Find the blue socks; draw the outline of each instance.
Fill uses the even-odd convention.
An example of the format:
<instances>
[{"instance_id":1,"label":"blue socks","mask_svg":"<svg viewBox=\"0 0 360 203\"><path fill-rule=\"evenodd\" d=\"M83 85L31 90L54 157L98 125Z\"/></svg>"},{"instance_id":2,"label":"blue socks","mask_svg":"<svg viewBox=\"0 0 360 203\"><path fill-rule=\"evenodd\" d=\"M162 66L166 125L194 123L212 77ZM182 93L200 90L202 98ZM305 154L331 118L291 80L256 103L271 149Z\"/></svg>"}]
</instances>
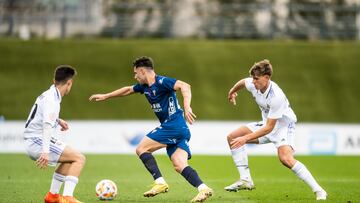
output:
<instances>
[{"instance_id":1,"label":"blue socks","mask_svg":"<svg viewBox=\"0 0 360 203\"><path fill-rule=\"evenodd\" d=\"M189 166L188 166L186 167L185 167L181 173L182 176L193 186L197 188L197 187L203 183L199 176L195 170Z\"/></svg>"},{"instance_id":2,"label":"blue socks","mask_svg":"<svg viewBox=\"0 0 360 203\"><path fill-rule=\"evenodd\" d=\"M157 163L155 159L152 155L151 153L146 153L148 152L141 154L139 157L142 161L146 168L150 173L153 176L154 180L155 180L160 177L162 177L162 175L157 165Z\"/></svg>"},{"instance_id":3,"label":"blue socks","mask_svg":"<svg viewBox=\"0 0 360 203\"><path fill-rule=\"evenodd\" d=\"M162 175L158 167L155 159L152 155L151 153L146 153L148 152L141 154L139 157L142 161L146 168L150 173L153 177L155 181L157 179L161 177L162 177ZM181 175L193 186L197 188L199 186L203 183L199 176L195 170L189 166L187 166L182 170Z\"/></svg>"}]
</instances>

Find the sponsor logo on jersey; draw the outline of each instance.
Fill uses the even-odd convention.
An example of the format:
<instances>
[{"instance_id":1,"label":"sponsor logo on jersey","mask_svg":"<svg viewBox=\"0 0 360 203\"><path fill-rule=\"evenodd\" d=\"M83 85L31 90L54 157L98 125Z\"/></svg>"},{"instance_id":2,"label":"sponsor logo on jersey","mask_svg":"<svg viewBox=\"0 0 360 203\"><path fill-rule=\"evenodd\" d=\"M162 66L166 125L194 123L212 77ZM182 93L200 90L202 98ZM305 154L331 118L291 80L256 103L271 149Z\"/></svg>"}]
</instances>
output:
<instances>
[{"instance_id":1,"label":"sponsor logo on jersey","mask_svg":"<svg viewBox=\"0 0 360 203\"><path fill-rule=\"evenodd\" d=\"M168 107L169 116L173 115L176 111L175 101L174 101L173 97L169 97L169 109Z\"/></svg>"},{"instance_id":2,"label":"sponsor logo on jersey","mask_svg":"<svg viewBox=\"0 0 360 203\"><path fill-rule=\"evenodd\" d=\"M160 103L153 103L155 104L151 104L151 108L152 108L154 112L161 112L162 111L162 107L161 107Z\"/></svg>"}]
</instances>

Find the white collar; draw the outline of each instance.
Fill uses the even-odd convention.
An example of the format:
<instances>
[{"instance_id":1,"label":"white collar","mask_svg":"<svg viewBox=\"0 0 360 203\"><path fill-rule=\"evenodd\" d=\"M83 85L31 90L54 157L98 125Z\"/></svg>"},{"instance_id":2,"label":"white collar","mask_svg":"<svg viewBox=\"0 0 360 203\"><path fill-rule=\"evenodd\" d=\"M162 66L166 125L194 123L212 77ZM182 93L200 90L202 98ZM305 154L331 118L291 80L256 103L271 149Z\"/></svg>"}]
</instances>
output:
<instances>
[{"instance_id":1,"label":"white collar","mask_svg":"<svg viewBox=\"0 0 360 203\"><path fill-rule=\"evenodd\" d=\"M60 92L57 87L53 84L50 88L50 89L54 89L55 90L54 95L55 93L55 99L56 97L59 101L60 103L62 99Z\"/></svg>"},{"instance_id":2,"label":"white collar","mask_svg":"<svg viewBox=\"0 0 360 203\"><path fill-rule=\"evenodd\" d=\"M266 96L266 98L272 86L271 80L269 80L269 84L265 92L263 93L262 94L260 90L258 90L258 93L262 95L262 96Z\"/></svg>"}]
</instances>

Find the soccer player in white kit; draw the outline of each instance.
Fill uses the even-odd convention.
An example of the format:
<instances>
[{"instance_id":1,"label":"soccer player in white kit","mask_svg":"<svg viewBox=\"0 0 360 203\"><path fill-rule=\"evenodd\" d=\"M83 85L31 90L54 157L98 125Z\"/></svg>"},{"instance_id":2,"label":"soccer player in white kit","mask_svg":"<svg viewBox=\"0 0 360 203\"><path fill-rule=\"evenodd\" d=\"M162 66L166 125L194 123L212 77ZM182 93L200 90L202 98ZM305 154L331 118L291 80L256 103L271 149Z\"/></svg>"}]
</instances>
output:
<instances>
[{"instance_id":1,"label":"soccer player in white kit","mask_svg":"<svg viewBox=\"0 0 360 203\"><path fill-rule=\"evenodd\" d=\"M60 125L62 131L66 131L69 127L66 121L59 118L60 104L63 96L67 95L70 91L73 83L73 78L76 74L75 69L67 65L60 65L55 69L53 84L49 89L41 94L36 100L31 110L25 125L24 137L26 150L30 158L36 161L36 165L40 168L45 168L48 166L57 166L52 178L50 190L46 195L44 199L44 203L81 203L73 197L73 192L78 182L78 178L85 163L85 156L54 137L56 127ZM58 194L63 183L64 183L63 195Z\"/></svg>"},{"instance_id":2,"label":"soccer player in white kit","mask_svg":"<svg viewBox=\"0 0 360 203\"><path fill-rule=\"evenodd\" d=\"M276 83L270 80L273 71L272 66L268 60L264 60L254 64L250 70L251 77L242 79L235 84L230 90L228 94L228 99L231 104L236 105L237 92L245 87L252 95L259 106L262 114L262 121L258 122L250 123L235 130L228 135L227 138L234 162L240 174L240 179L234 183L224 188L226 191L250 190L254 188L254 184L251 177L248 162L248 158L245 146L246 143L260 144L273 143L277 149L278 156L282 164L293 171L295 175L305 182L312 190L315 194L317 200L326 200L327 194L323 188L318 184L304 164L293 158L294 148L295 124L297 119L284 93Z\"/></svg>"}]
</instances>

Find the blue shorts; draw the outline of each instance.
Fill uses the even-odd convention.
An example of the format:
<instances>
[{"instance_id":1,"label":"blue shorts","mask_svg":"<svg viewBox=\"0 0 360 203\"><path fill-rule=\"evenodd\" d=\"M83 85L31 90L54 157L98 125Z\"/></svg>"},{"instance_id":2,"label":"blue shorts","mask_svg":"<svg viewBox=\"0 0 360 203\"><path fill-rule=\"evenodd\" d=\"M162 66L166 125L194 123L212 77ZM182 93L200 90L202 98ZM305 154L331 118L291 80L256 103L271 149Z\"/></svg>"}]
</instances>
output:
<instances>
[{"instance_id":1,"label":"blue shorts","mask_svg":"<svg viewBox=\"0 0 360 203\"><path fill-rule=\"evenodd\" d=\"M151 139L163 144L166 144L167 146L166 148L168 156L171 158L172 154L176 151L177 148L180 148L184 150L188 153L188 159L192 158L191 157L191 154L190 149L188 143L190 139L191 135L189 130L187 126L179 127L173 127L169 126L161 125L150 132L150 133L146 135Z\"/></svg>"}]
</instances>

